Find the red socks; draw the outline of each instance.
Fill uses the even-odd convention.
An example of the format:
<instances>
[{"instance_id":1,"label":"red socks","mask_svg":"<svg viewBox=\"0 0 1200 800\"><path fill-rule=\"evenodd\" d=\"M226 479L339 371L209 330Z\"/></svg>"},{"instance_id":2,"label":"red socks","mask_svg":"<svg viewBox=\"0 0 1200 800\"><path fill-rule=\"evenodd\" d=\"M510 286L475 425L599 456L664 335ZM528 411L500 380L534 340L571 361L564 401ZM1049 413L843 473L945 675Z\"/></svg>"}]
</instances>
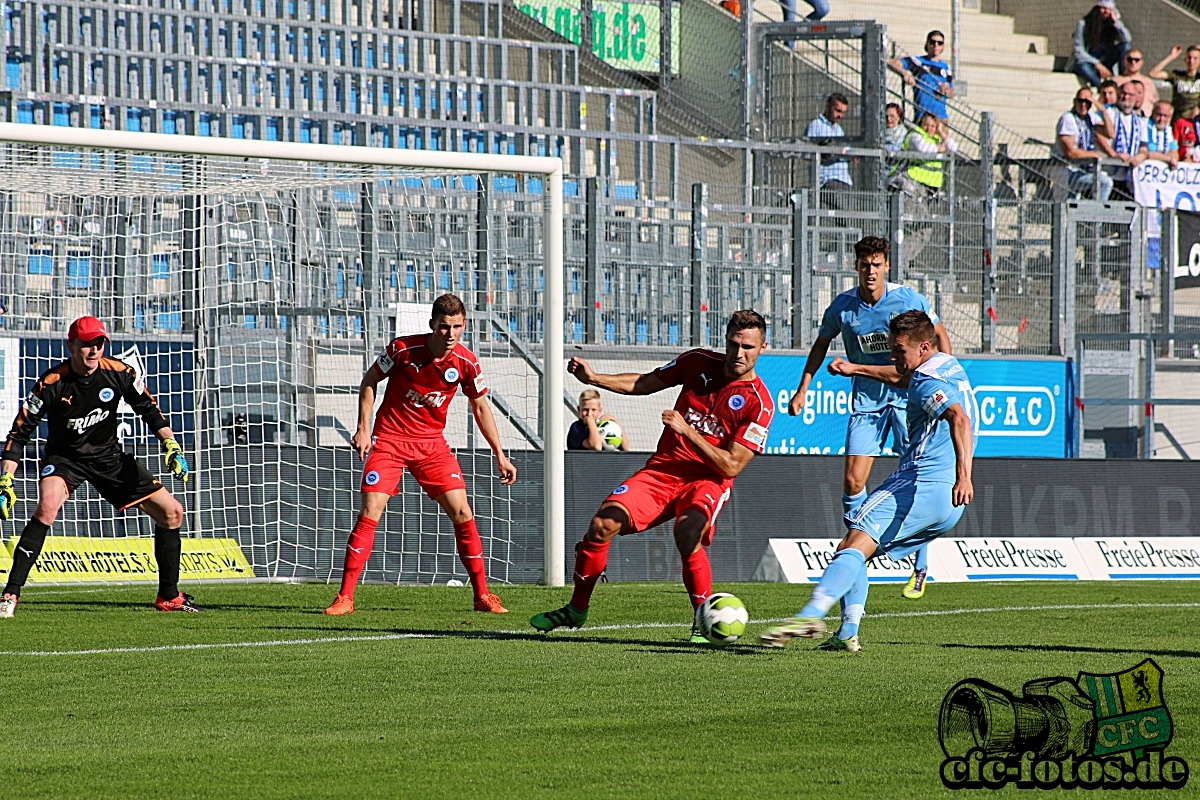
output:
<instances>
[{"instance_id":1,"label":"red socks","mask_svg":"<svg viewBox=\"0 0 1200 800\"><path fill-rule=\"evenodd\" d=\"M356 520L355 526L348 540L346 552L340 593L343 597L352 598L355 587L368 560L371 553L378 521L359 515Z\"/></svg>"},{"instance_id":2,"label":"red socks","mask_svg":"<svg viewBox=\"0 0 1200 800\"><path fill-rule=\"evenodd\" d=\"M475 522L472 518L465 522L454 524L455 537L458 554L469 576L473 588L475 599L481 599L488 594L482 544Z\"/></svg>"},{"instance_id":3,"label":"red socks","mask_svg":"<svg viewBox=\"0 0 1200 800\"><path fill-rule=\"evenodd\" d=\"M712 592L712 576L710 564L705 547L700 547L690 555L682 558L682 577L694 608L699 606Z\"/></svg>"},{"instance_id":4,"label":"red socks","mask_svg":"<svg viewBox=\"0 0 1200 800\"><path fill-rule=\"evenodd\" d=\"M583 611L587 609L596 583L607 564L607 558L610 542L596 543L585 538L578 549L574 571L574 590L570 603L576 610Z\"/></svg>"}]
</instances>

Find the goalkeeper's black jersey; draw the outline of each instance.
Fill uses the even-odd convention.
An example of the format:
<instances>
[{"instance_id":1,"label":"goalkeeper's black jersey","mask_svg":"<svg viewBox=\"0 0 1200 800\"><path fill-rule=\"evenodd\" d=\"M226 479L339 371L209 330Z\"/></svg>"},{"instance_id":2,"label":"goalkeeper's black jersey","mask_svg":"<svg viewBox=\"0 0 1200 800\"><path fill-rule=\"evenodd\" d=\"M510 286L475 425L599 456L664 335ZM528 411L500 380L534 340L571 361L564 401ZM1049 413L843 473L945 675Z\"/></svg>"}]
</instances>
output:
<instances>
[{"instance_id":1,"label":"goalkeeper's black jersey","mask_svg":"<svg viewBox=\"0 0 1200 800\"><path fill-rule=\"evenodd\" d=\"M86 376L73 372L68 359L44 373L24 401L6 441L2 459L20 461L25 447L43 417L47 419L49 429L45 449L46 455L60 455L81 459L111 456L122 452L117 438L118 404L124 399L155 433L169 424L155 400L136 378L135 369L118 360L103 357L97 370Z\"/></svg>"}]
</instances>

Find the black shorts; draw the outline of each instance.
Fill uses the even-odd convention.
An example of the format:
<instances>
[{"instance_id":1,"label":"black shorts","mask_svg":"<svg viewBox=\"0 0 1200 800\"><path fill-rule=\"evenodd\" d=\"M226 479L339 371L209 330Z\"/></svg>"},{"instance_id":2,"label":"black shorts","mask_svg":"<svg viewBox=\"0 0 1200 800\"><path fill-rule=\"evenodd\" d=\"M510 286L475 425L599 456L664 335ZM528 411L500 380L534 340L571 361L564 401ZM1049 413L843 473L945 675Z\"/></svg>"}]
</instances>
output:
<instances>
[{"instance_id":1,"label":"black shorts","mask_svg":"<svg viewBox=\"0 0 1200 800\"><path fill-rule=\"evenodd\" d=\"M152 495L165 488L132 454L122 452L111 456L91 457L81 460L62 455L47 455L41 460L40 479L57 477L65 481L69 492L73 493L85 481L91 484L103 498L120 511L138 505Z\"/></svg>"}]
</instances>

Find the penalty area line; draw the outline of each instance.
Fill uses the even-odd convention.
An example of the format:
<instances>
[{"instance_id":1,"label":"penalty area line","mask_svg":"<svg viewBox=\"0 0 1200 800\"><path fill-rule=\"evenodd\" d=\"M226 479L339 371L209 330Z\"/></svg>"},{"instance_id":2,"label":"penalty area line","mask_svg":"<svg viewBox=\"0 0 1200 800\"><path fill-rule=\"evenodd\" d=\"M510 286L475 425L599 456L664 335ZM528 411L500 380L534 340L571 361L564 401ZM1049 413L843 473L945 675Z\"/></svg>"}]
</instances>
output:
<instances>
[{"instance_id":1,"label":"penalty area line","mask_svg":"<svg viewBox=\"0 0 1200 800\"><path fill-rule=\"evenodd\" d=\"M450 634L434 633L396 633L373 635L322 637L257 641L213 643L192 643L134 647L97 648L73 650L16 651L0 651L0 657L40 657L124 654L311 645L366 642L379 642L418 639L438 639L462 637L461 633ZM1200 603L1176 603L1141 603L1067 604L1028 606L1012 606L880 613L864 615L873 619L930 617L990 613L1015 613L1053 611L1132 609L1145 608L1200 608ZM572 635L597 632L691 627L689 623L648 622L597 626L572 631ZM490 635L531 635L531 629L516 630L472 631L481 638ZM750 620L751 624L766 624L786 621L792 617Z\"/></svg>"}]
</instances>

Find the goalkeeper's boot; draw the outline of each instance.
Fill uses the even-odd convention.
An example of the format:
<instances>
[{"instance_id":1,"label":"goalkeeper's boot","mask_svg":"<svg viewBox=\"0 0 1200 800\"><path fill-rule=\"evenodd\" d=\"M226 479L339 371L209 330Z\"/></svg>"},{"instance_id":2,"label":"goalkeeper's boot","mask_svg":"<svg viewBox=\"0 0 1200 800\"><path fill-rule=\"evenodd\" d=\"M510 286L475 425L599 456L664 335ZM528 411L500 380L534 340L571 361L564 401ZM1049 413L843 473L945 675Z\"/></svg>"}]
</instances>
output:
<instances>
[{"instance_id":1,"label":"goalkeeper's boot","mask_svg":"<svg viewBox=\"0 0 1200 800\"><path fill-rule=\"evenodd\" d=\"M925 589L927 570L923 569L913 571L902 592L903 597L910 599L919 599L923 596Z\"/></svg>"},{"instance_id":2,"label":"goalkeeper's boot","mask_svg":"<svg viewBox=\"0 0 1200 800\"><path fill-rule=\"evenodd\" d=\"M10 593L4 593L0 600L0 618L11 618L14 616L16 607L18 602L18 596Z\"/></svg>"},{"instance_id":3,"label":"goalkeeper's boot","mask_svg":"<svg viewBox=\"0 0 1200 800\"><path fill-rule=\"evenodd\" d=\"M693 644L711 644L702 634L699 625L693 621L689 642Z\"/></svg>"},{"instance_id":4,"label":"goalkeeper's boot","mask_svg":"<svg viewBox=\"0 0 1200 800\"><path fill-rule=\"evenodd\" d=\"M337 616L353 613L355 609L353 598L344 596L339 592L332 604L323 611L324 615Z\"/></svg>"},{"instance_id":5,"label":"goalkeeper's boot","mask_svg":"<svg viewBox=\"0 0 1200 800\"><path fill-rule=\"evenodd\" d=\"M848 639L840 639L835 635L823 641L812 649L819 651L833 651L860 652L862 648L857 635L853 636Z\"/></svg>"},{"instance_id":6,"label":"goalkeeper's boot","mask_svg":"<svg viewBox=\"0 0 1200 800\"><path fill-rule=\"evenodd\" d=\"M783 648L792 638L819 638L827 631L824 621L820 619L796 617L782 625L772 628L761 634L761 639L763 646L771 648Z\"/></svg>"},{"instance_id":7,"label":"goalkeeper's boot","mask_svg":"<svg viewBox=\"0 0 1200 800\"><path fill-rule=\"evenodd\" d=\"M562 608L538 614L531 618L530 623L534 628L542 632L548 632L560 627L580 628L587 619L588 611L576 609L568 603Z\"/></svg>"},{"instance_id":8,"label":"goalkeeper's boot","mask_svg":"<svg viewBox=\"0 0 1200 800\"><path fill-rule=\"evenodd\" d=\"M168 612L189 612L193 613L203 611L200 607L195 604L192 596L180 592L174 599L168 600L161 597L157 597L154 605L159 611Z\"/></svg>"},{"instance_id":9,"label":"goalkeeper's boot","mask_svg":"<svg viewBox=\"0 0 1200 800\"><path fill-rule=\"evenodd\" d=\"M474 611L499 614L508 613L508 609L501 604L501 599L495 594L490 593L480 598L474 600Z\"/></svg>"}]
</instances>

